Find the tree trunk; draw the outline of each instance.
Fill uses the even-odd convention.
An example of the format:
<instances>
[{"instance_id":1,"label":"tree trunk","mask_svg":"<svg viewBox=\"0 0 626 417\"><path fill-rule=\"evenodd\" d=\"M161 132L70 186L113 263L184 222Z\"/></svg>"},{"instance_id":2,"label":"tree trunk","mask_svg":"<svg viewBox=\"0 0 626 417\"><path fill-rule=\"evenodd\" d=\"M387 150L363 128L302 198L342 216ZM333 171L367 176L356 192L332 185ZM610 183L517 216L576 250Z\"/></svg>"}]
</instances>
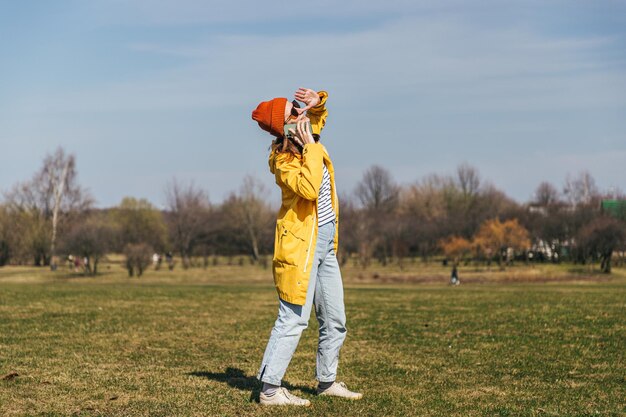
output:
<instances>
[{"instance_id":1,"label":"tree trunk","mask_svg":"<svg viewBox=\"0 0 626 417\"><path fill-rule=\"evenodd\" d=\"M184 253L181 258L182 258L182 262L183 266L184 269L188 269L190 265L190 261L189 256L185 253Z\"/></svg>"},{"instance_id":2,"label":"tree trunk","mask_svg":"<svg viewBox=\"0 0 626 417\"><path fill-rule=\"evenodd\" d=\"M260 256L259 254L258 243L258 242L255 236L252 240L253 259L255 263L259 260Z\"/></svg>"},{"instance_id":3,"label":"tree trunk","mask_svg":"<svg viewBox=\"0 0 626 417\"><path fill-rule=\"evenodd\" d=\"M258 240L253 228L250 221L248 224L248 232L251 244L252 250L252 255L255 262L259 261L259 257Z\"/></svg>"},{"instance_id":4,"label":"tree trunk","mask_svg":"<svg viewBox=\"0 0 626 417\"><path fill-rule=\"evenodd\" d=\"M601 260L601 270L603 273L610 274L611 272L611 253L607 253L609 254L603 254Z\"/></svg>"},{"instance_id":5,"label":"tree trunk","mask_svg":"<svg viewBox=\"0 0 626 417\"><path fill-rule=\"evenodd\" d=\"M58 214L60 207L61 199L64 192L65 182L67 175L69 167L69 159L65 165L59 179L59 183L54 185L54 201L52 221L52 226L51 249L50 256L53 257L56 255L55 251L55 247L57 232L58 218ZM54 265L51 266L54 268Z\"/></svg>"}]
</instances>

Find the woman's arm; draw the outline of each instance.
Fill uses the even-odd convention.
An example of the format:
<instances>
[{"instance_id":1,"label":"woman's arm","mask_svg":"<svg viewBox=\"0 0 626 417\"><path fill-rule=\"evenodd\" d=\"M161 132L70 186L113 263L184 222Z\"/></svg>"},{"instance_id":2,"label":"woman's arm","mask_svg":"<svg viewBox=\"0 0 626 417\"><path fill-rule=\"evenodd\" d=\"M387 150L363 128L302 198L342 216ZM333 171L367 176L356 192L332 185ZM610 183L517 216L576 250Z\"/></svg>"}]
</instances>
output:
<instances>
[{"instance_id":1,"label":"woman's arm","mask_svg":"<svg viewBox=\"0 0 626 417\"><path fill-rule=\"evenodd\" d=\"M309 200L317 200L322 181L323 171L323 154L324 150L323 145L316 143L309 143L304 146L301 160L295 157L290 158L286 156L280 155L276 157L275 168L277 183L282 187L286 187L302 198Z\"/></svg>"},{"instance_id":2,"label":"woman's arm","mask_svg":"<svg viewBox=\"0 0 626 417\"><path fill-rule=\"evenodd\" d=\"M323 128L324 128L328 114L328 112L325 105L328 95L327 91L321 91L317 93L319 94L320 100L319 105L315 106L308 110L307 115L310 120L312 128L314 134L320 135Z\"/></svg>"},{"instance_id":3,"label":"woman's arm","mask_svg":"<svg viewBox=\"0 0 626 417\"><path fill-rule=\"evenodd\" d=\"M312 126L313 134L320 135L322 129L324 128L328 113L325 104L329 94L325 91L316 92L313 90L305 88L301 88L296 91L295 96L296 99L306 104L306 107L302 109L301 118L305 111L309 118Z\"/></svg>"}]
</instances>

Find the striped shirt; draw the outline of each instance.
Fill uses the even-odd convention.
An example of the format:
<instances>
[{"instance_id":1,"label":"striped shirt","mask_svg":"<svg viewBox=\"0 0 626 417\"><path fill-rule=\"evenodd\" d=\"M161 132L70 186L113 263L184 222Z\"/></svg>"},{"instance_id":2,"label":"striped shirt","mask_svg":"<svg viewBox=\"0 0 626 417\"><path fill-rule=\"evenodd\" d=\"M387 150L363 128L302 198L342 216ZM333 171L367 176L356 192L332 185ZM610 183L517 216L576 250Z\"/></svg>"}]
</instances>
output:
<instances>
[{"instance_id":1,"label":"striped shirt","mask_svg":"<svg viewBox=\"0 0 626 417\"><path fill-rule=\"evenodd\" d=\"M336 218L335 213L332 206L331 196L331 192L330 175L324 163L323 168L323 177L321 186L318 198L318 227L335 220Z\"/></svg>"}]
</instances>

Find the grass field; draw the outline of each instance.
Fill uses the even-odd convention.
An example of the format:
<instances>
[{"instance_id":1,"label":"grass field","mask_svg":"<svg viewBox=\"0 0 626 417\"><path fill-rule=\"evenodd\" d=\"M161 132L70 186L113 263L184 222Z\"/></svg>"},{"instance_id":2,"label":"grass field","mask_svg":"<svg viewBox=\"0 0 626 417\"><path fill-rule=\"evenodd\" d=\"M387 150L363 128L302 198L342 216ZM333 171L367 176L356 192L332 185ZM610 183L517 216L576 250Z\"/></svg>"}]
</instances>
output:
<instances>
[{"instance_id":1,"label":"grass field","mask_svg":"<svg viewBox=\"0 0 626 417\"><path fill-rule=\"evenodd\" d=\"M0 269L0 379L0 415L137 415L154 416L221 415L408 416L626 416L626 274L619 268L611 278L543 281L540 272L529 272L538 282L513 283L502 275L490 284L489 274L483 272L485 279L455 287L445 286L445 279L419 285L360 283L359 272L347 266L346 303L349 332L341 357L339 378L366 395L357 403L313 396L317 323L313 315L284 381L293 392L312 400L311 409L263 409L256 401L260 385L254 378L278 307L269 271L254 267L227 266L181 272L149 272L144 279L129 279L115 268L96 278L84 278L74 274L13 267ZM566 275L545 270L545 274L557 277Z\"/></svg>"}]
</instances>

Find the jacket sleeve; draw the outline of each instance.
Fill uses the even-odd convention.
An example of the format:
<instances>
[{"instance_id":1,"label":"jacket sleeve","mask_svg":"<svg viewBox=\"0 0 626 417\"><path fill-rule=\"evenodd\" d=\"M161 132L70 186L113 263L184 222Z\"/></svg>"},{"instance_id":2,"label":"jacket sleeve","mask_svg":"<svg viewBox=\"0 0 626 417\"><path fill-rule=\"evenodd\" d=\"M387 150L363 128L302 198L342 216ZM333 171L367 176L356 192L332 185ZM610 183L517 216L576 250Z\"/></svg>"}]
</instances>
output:
<instances>
[{"instance_id":1,"label":"jacket sleeve","mask_svg":"<svg viewBox=\"0 0 626 417\"><path fill-rule=\"evenodd\" d=\"M324 128L328 114L325 104L329 94L325 91L319 91L318 94L320 98L320 103L316 106L312 108L307 111L307 115L310 120L312 129L314 134L320 135L323 128Z\"/></svg>"},{"instance_id":2,"label":"jacket sleeve","mask_svg":"<svg viewBox=\"0 0 626 417\"><path fill-rule=\"evenodd\" d=\"M286 187L302 198L309 200L317 200L319 193L323 175L323 145L316 143L304 145L301 162L298 158L293 158L289 161L282 158L277 158L276 163L276 179L281 187Z\"/></svg>"}]
</instances>

